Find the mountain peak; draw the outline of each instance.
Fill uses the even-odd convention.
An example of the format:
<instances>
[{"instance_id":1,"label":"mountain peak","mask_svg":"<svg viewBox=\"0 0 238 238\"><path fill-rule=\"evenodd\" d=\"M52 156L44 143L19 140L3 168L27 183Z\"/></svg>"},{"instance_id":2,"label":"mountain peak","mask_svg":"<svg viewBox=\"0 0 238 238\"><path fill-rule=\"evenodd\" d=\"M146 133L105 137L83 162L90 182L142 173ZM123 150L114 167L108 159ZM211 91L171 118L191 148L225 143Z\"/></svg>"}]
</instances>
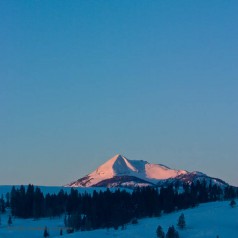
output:
<instances>
[{"instance_id":1,"label":"mountain peak","mask_svg":"<svg viewBox=\"0 0 238 238\"><path fill-rule=\"evenodd\" d=\"M121 154L117 154L96 169L96 170L82 178L67 185L73 187L89 187L98 186L113 187L124 186L128 187L147 186L159 185L173 182L190 182L206 178L207 181L213 181L213 183L221 184L225 184L222 180L216 179L210 177L202 173L198 172L189 172L185 170L175 170L168 167L164 165L158 164L151 164L146 161L142 160L130 160Z\"/></svg>"},{"instance_id":2,"label":"mountain peak","mask_svg":"<svg viewBox=\"0 0 238 238\"><path fill-rule=\"evenodd\" d=\"M120 154L117 154L106 162L96 169L96 173L99 175L104 176L112 176L123 175L127 175L131 173L131 171L136 171L136 170L131 164L128 159Z\"/></svg>"},{"instance_id":3,"label":"mountain peak","mask_svg":"<svg viewBox=\"0 0 238 238\"><path fill-rule=\"evenodd\" d=\"M171 178L173 178L181 174L185 174L188 172L184 171L174 170L162 165L158 164L151 164L146 161L142 160L130 160L121 154L117 154L108 160L94 171L86 176L72 183L68 186L82 186L86 187L95 186L99 186L105 181L114 181L113 184L118 179L121 181L127 180L127 183L131 182L135 182L135 177L137 180L137 184L139 180L140 186L151 184L156 184L160 180Z\"/></svg>"},{"instance_id":4,"label":"mountain peak","mask_svg":"<svg viewBox=\"0 0 238 238\"><path fill-rule=\"evenodd\" d=\"M111 158L118 157L116 158L121 157L125 157L121 154L117 154Z\"/></svg>"},{"instance_id":5,"label":"mountain peak","mask_svg":"<svg viewBox=\"0 0 238 238\"><path fill-rule=\"evenodd\" d=\"M117 154L114 156L106 162L106 163L110 161L113 162L111 163L118 161L116 160L121 160L121 161L125 159L127 160L125 156L124 158L124 156L120 154Z\"/></svg>"}]
</instances>

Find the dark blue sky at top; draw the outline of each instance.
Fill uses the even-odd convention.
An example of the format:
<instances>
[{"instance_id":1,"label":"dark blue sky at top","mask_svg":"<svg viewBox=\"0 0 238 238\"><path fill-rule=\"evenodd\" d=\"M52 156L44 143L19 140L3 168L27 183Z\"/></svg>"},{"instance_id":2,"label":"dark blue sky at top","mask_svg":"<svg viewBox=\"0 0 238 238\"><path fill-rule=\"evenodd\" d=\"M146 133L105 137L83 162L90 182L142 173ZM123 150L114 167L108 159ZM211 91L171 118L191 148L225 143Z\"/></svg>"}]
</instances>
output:
<instances>
[{"instance_id":1,"label":"dark blue sky at top","mask_svg":"<svg viewBox=\"0 0 238 238\"><path fill-rule=\"evenodd\" d=\"M237 165L238 113L238 2L229 0L197 1L137 1L81 1L5 0L0 3L0 184L26 184L61 185L83 176L117 153L121 153L129 159L142 159L154 163L161 163L175 169L198 170L215 177L219 177L232 184L238 185Z\"/></svg>"}]
</instances>

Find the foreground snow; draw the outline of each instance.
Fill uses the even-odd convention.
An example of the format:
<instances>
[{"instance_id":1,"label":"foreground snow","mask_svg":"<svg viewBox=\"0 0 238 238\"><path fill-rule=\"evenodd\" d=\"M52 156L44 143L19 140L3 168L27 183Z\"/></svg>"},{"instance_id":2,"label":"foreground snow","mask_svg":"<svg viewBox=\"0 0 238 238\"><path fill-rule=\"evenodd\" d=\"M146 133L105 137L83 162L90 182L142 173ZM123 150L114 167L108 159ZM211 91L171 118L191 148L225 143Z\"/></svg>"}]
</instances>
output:
<instances>
[{"instance_id":1,"label":"foreground snow","mask_svg":"<svg viewBox=\"0 0 238 238\"><path fill-rule=\"evenodd\" d=\"M216 238L218 234L220 238L225 237L234 238L238 238L238 208L231 208L228 201L223 202L218 202L203 204L196 208L163 215L158 218L150 218L139 220L139 225L128 225L124 231L120 229L116 231L112 229L107 230L105 229L83 232L77 232L70 235L64 233L63 237L76 238L78 237L83 238L93 238L97 237L104 238L116 237L125 238L131 237L135 238L156 237L155 232L158 225L162 226L165 232L167 232L168 227L172 225L176 225L179 215L183 212L185 216L187 227L183 230L179 230L180 238ZM33 238L38 237L43 237L43 230L46 225L49 229L50 233L50 237L59 237L59 231L63 224L63 218L51 219L41 219L35 221L31 219L24 220L22 219L14 219L12 227L6 226L7 220L7 215L1 216L2 225L0 227L0 237L8 238L12 237L21 238L29 237Z\"/></svg>"}]
</instances>

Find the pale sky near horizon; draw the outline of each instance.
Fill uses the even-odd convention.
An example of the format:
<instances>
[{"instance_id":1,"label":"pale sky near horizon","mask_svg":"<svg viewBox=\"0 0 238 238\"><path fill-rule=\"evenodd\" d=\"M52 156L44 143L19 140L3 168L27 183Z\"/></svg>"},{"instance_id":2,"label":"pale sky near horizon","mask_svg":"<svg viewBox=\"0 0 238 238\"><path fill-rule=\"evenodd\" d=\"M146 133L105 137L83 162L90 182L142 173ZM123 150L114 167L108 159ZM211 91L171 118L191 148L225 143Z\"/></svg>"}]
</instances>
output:
<instances>
[{"instance_id":1,"label":"pale sky near horizon","mask_svg":"<svg viewBox=\"0 0 238 238\"><path fill-rule=\"evenodd\" d=\"M119 152L129 159L147 160L151 163L161 163L175 169L184 169L190 171L200 171L214 177L218 177L238 187L238 109L238 1L234 0L157 1L147 0L84 1L36 0L1 0L0 6L0 184L15 184L62 185L82 177Z\"/></svg>"}]
</instances>

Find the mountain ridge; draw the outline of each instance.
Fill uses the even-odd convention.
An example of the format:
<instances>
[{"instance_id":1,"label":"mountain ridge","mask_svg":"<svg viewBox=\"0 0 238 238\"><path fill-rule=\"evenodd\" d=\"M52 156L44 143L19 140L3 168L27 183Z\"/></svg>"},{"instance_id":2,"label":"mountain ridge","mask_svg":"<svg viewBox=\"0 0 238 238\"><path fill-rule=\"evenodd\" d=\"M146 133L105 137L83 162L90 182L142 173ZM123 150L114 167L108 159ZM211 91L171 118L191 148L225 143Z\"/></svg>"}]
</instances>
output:
<instances>
[{"instance_id":1,"label":"mountain ridge","mask_svg":"<svg viewBox=\"0 0 238 238\"><path fill-rule=\"evenodd\" d=\"M132 187L155 186L163 186L163 184L180 183L184 182L191 183L191 182L203 179L212 181L212 183L217 183L227 185L224 181L210 177L203 173L197 171L189 172L185 170L178 170L172 169L167 166L160 164L150 164L149 162L142 160L130 160L121 154L117 154L108 160L91 173L81 178L66 185L66 186L71 187Z\"/></svg>"}]
</instances>

